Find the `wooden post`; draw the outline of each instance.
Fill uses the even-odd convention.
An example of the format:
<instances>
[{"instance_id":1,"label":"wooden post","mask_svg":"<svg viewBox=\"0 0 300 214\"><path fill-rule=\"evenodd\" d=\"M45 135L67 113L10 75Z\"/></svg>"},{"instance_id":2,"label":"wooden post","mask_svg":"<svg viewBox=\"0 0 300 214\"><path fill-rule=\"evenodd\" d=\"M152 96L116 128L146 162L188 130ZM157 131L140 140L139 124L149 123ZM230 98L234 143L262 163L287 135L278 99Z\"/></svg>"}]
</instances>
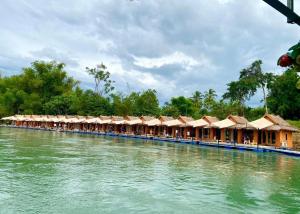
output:
<instances>
[{"instance_id":1,"label":"wooden post","mask_svg":"<svg viewBox=\"0 0 300 214\"><path fill-rule=\"evenodd\" d=\"M187 139L187 130L185 126L183 129L183 138L186 139Z\"/></svg>"},{"instance_id":2,"label":"wooden post","mask_svg":"<svg viewBox=\"0 0 300 214\"><path fill-rule=\"evenodd\" d=\"M199 127L194 128L195 130L195 139L198 140L199 140Z\"/></svg>"},{"instance_id":3,"label":"wooden post","mask_svg":"<svg viewBox=\"0 0 300 214\"><path fill-rule=\"evenodd\" d=\"M258 130L254 130L253 133L253 142L259 143L258 142Z\"/></svg>"},{"instance_id":4,"label":"wooden post","mask_svg":"<svg viewBox=\"0 0 300 214\"><path fill-rule=\"evenodd\" d=\"M243 130L239 129L237 131L237 143L240 144L244 143L243 140L242 131Z\"/></svg>"}]
</instances>

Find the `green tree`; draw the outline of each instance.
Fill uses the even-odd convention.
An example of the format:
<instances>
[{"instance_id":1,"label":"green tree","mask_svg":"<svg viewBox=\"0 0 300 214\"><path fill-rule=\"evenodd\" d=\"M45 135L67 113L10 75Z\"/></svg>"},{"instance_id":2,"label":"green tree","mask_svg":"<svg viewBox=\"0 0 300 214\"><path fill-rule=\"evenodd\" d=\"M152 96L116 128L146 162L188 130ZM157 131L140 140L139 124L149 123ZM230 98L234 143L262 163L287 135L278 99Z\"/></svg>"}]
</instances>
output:
<instances>
[{"instance_id":1,"label":"green tree","mask_svg":"<svg viewBox=\"0 0 300 214\"><path fill-rule=\"evenodd\" d=\"M216 101L217 96L216 91L212 89L208 89L210 90L204 92L204 96L203 105L205 113L207 113L213 110L213 109L216 104L217 100Z\"/></svg>"},{"instance_id":2,"label":"green tree","mask_svg":"<svg viewBox=\"0 0 300 214\"><path fill-rule=\"evenodd\" d=\"M60 95L55 97L54 97L48 102L44 104L44 110L46 114L55 115L64 115L73 114L76 112L72 112L70 109L70 108L72 104L72 100L70 96L64 95Z\"/></svg>"},{"instance_id":3,"label":"green tree","mask_svg":"<svg viewBox=\"0 0 300 214\"><path fill-rule=\"evenodd\" d=\"M19 87L27 93L34 93L38 94L41 98L43 103L49 100L51 97L60 95L67 92L71 92L72 89L79 83L70 77L68 77L67 73L64 69L65 65L64 63L58 63L54 61L49 62L41 61L34 61L31 67L23 68L23 72L20 76L20 83Z\"/></svg>"},{"instance_id":4,"label":"green tree","mask_svg":"<svg viewBox=\"0 0 300 214\"><path fill-rule=\"evenodd\" d=\"M109 98L105 98L103 97L91 90L87 90L83 92L79 98L79 103L78 114L81 115L89 115L93 116L106 115L111 115L112 113L112 107Z\"/></svg>"},{"instance_id":5,"label":"green tree","mask_svg":"<svg viewBox=\"0 0 300 214\"><path fill-rule=\"evenodd\" d=\"M242 70L240 73L239 81L242 81L243 83L248 85L249 89L249 96L253 96L253 95L256 91L257 88L261 88L263 93L263 99L266 113L268 113L267 98L267 97L269 86L274 78L274 75L271 73L264 73L261 68L262 62L261 60L256 60L248 67ZM256 88L255 90L253 89Z\"/></svg>"},{"instance_id":6,"label":"green tree","mask_svg":"<svg viewBox=\"0 0 300 214\"><path fill-rule=\"evenodd\" d=\"M161 110L162 115L169 116L176 118L181 114L179 110L176 106L174 106L167 102L162 108L162 112Z\"/></svg>"},{"instance_id":7,"label":"green tree","mask_svg":"<svg viewBox=\"0 0 300 214\"><path fill-rule=\"evenodd\" d=\"M136 115L140 116L144 115L157 116L160 114L160 110L159 103L157 96L157 92L156 91L152 89L148 89L148 90L142 92L137 99L136 104L137 110L138 110Z\"/></svg>"},{"instance_id":8,"label":"green tree","mask_svg":"<svg viewBox=\"0 0 300 214\"><path fill-rule=\"evenodd\" d=\"M195 91L190 99L192 100L193 104L193 109L194 107L193 113L193 117L198 119L199 118L200 118L203 112L202 110L203 106L203 99L204 97L200 91Z\"/></svg>"},{"instance_id":9,"label":"green tree","mask_svg":"<svg viewBox=\"0 0 300 214\"><path fill-rule=\"evenodd\" d=\"M170 103L165 103L165 105L161 111L167 115L170 114L177 115L177 113L181 114L179 115L192 116L194 112L192 100L183 96L178 96L180 97L172 97Z\"/></svg>"},{"instance_id":10,"label":"green tree","mask_svg":"<svg viewBox=\"0 0 300 214\"><path fill-rule=\"evenodd\" d=\"M93 76L95 84L95 88L94 92L100 95L100 96L104 96L104 95L109 93L113 91L114 89L113 83L115 82L110 79L110 73L111 72L107 71L107 67L102 63L99 65L98 65L94 68L92 68L86 67L86 71L89 75Z\"/></svg>"},{"instance_id":11,"label":"green tree","mask_svg":"<svg viewBox=\"0 0 300 214\"><path fill-rule=\"evenodd\" d=\"M281 75L276 77L272 84L270 86L270 92L268 98L268 102L270 110L274 113L282 116L287 119L300 119L300 89L297 89L295 86L300 79L295 69L291 68L285 72Z\"/></svg>"}]
</instances>

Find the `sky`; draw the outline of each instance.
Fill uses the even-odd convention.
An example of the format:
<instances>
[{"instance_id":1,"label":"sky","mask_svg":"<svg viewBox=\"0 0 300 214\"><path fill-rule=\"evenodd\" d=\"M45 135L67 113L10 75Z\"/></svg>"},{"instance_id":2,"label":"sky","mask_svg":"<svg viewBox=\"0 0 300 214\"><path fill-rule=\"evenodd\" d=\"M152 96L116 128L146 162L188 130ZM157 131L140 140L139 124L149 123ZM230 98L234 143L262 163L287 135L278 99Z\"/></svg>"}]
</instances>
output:
<instances>
[{"instance_id":1,"label":"sky","mask_svg":"<svg viewBox=\"0 0 300 214\"><path fill-rule=\"evenodd\" d=\"M276 65L277 59L286 52L288 48L299 41L300 26L286 24L286 18L261 0L187 0L183 1L175 0L51 0L44 1L37 0L1 0L0 15L0 69L4 75L20 74L22 68L27 67L35 60L55 60L66 63L66 69L70 75L79 80L84 88L93 88L93 79L85 71L85 67L94 67L102 62L107 66L115 83L116 90L126 95L131 91L141 91L149 88L157 90L159 99L161 103L169 100L171 96L178 96L182 95L190 97L195 90L203 92L213 87L220 98L226 90L226 84L238 79L240 70L250 65L255 60L260 58L263 62L263 71L281 74L284 70ZM260 92L247 103L252 106L260 105L261 94ZM295 11L300 13L300 4L295 1Z\"/></svg>"}]
</instances>

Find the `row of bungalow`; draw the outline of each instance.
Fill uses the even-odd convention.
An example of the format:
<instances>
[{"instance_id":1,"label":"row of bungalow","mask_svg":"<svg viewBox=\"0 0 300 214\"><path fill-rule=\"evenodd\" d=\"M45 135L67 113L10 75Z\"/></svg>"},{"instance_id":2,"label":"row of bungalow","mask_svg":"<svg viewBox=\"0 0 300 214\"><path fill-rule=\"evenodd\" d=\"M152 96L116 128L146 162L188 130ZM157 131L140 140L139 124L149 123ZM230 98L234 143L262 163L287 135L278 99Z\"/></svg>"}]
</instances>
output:
<instances>
[{"instance_id":1,"label":"row of bungalow","mask_svg":"<svg viewBox=\"0 0 300 214\"><path fill-rule=\"evenodd\" d=\"M269 146L293 148L292 136L297 130L279 116L270 114L266 114L260 119L250 122L245 118L240 116L230 115L225 120L219 120L218 118L210 116L203 116L201 119L195 120L189 117L183 116L176 118L165 116L156 117L146 116L137 117L131 116L119 117L121 116L101 116L97 117L87 116L71 116L59 115L55 116L49 115L18 115L2 118L3 121L7 121L11 125L19 127L26 127L46 129L66 131L112 132L117 134L140 135L154 136L159 137L178 138L209 142L226 142L242 144L263 145Z\"/></svg>"}]
</instances>

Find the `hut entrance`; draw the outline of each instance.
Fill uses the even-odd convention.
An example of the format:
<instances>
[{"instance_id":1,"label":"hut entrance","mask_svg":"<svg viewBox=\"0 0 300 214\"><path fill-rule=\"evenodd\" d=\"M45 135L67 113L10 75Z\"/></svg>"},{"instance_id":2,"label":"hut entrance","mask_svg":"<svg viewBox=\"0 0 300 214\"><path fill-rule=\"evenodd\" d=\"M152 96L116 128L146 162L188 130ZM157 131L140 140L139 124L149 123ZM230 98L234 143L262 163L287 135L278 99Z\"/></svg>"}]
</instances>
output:
<instances>
[{"instance_id":1,"label":"hut entrance","mask_svg":"<svg viewBox=\"0 0 300 214\"><path fill-rule=\"evenodd\" d=\"M220 129L216 129L216 140L220 140L221 138L221 130Z\"/></svg>"},{"instance_id":2,"label":"hut entrance","mask_svg":"<svg viewBox=\"0 0 300 214\"><path fill-rule=\"evenodd\" d=\"M233 141L237 143L238 141L237 142L238 138L238 131L239 130L235 129L233 131Z\"/></svg>"}]
</instances>

